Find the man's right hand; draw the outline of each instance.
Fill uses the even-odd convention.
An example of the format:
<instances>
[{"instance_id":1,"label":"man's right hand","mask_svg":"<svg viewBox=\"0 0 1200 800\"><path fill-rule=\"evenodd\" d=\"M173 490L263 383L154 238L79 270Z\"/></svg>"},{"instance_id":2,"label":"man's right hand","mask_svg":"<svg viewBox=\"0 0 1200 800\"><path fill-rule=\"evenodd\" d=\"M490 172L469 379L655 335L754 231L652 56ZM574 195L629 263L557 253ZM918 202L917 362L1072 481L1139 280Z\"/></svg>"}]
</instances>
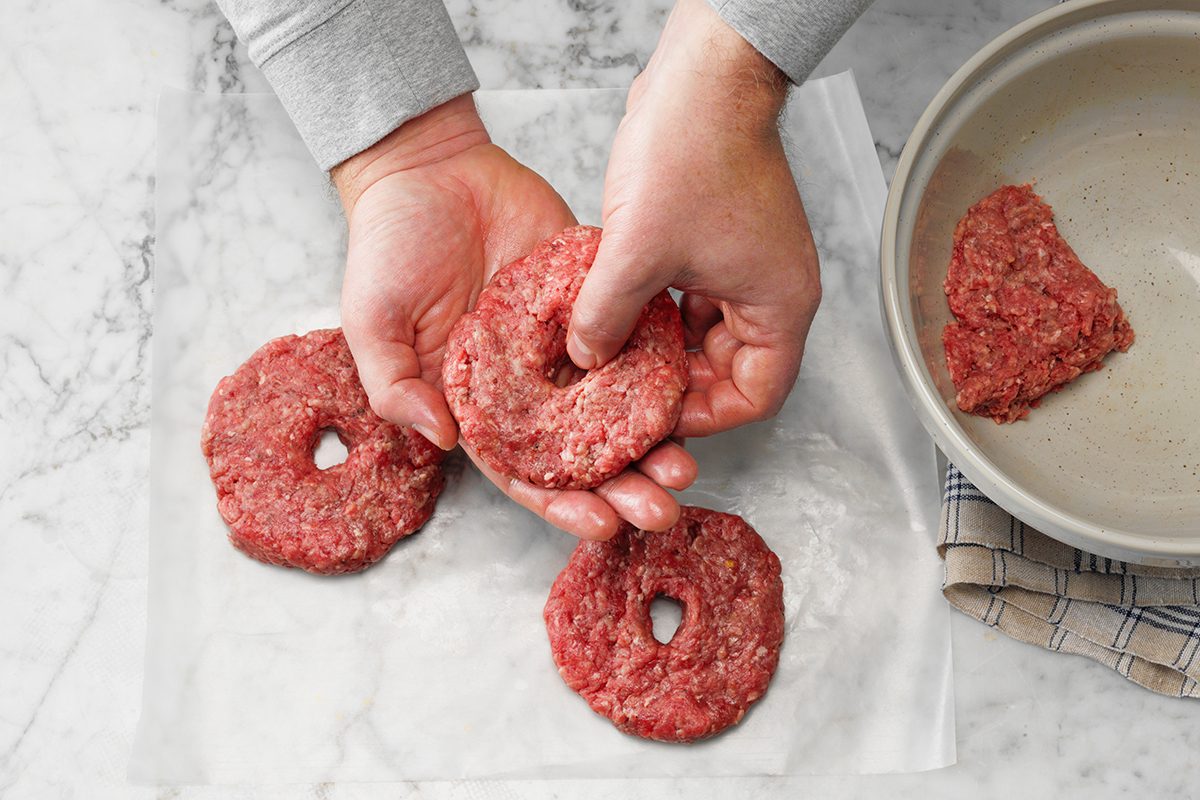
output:
<instances>
[{"instance_id":1,"label":"man's right hand","mask_svg":"<svg viewBox=\"0 0 1200 800\"><path fill-rule=\"evenodd\" d=\"M349 245L341 305L343 328L374 411L389 421L414 427L441 448L451 449L458 440L457 427L439 387L444 346L455 321L474 306L480 292L497 269L529 253L538 241L576 223L564 201L543 179L492 144L469 95L448 102L407 123L376 144L334 168L332 176L344 206L349 227ZM633 467L592 491L548 490L498 475L476 460L484 474L513 499L559 527L584 538L604 539L614 535L622 518L645 530L663 529L675 523L680 507L664 488L683 489L695 479L696 463L681 446L669 441L659 445Z\"/></svg>"},{"instance_id":2,"label":"man's right hand","mask_svg":"<svg viewBox=\"0 0 1200 800\"><path fill-rule=\"evenodd\" d=\"M680 290L689 356L689 382L676 435L687 437L708 436L771 417L782 407L796 380L808 332L821 296L818 255L781 138L777 118L786 98L787 78L702 0L677 0L655 53L630 90L626 112L614 140L605 181L602 241L574 306L567 349L576 365L587 370L608 361L625 343L645 302L668 286Z\"/></svg>"}]
</instances>

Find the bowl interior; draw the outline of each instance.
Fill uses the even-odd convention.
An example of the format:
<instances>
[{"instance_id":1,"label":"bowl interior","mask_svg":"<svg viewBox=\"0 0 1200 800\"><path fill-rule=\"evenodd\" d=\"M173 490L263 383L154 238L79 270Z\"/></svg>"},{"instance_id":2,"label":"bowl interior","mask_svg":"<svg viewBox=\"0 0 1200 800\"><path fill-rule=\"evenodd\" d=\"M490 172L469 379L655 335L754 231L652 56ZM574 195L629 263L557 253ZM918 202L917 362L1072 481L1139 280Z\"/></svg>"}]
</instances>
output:
<instances>
[{"instance_id":1,"label":"bowl interior","mask_svg":"<svg viewBox=\"0 0 1200 800\"><path fill-rule=\"evenodd\" d=\"M974 458L1033 502L1088 526L1155 543L1154 551L1200 553L1200 10L1130 10L1147 4L1113 3L1109 13L1080 14L1032 34L1000 53L953 97L925 133L901 198L895 250L903 319L927 375L947 408L947 424L958 426ZM970 205L1002 184L1029 182L1054 209L1059 230L1085 263L1115 289L1138 338L1128 353L1109 355L1104 370L1088 374L1044 400L1026 421L1004 426L957 411L940 336L950 316L943 290L954 226Z\"/></svg>"}]
</instances>

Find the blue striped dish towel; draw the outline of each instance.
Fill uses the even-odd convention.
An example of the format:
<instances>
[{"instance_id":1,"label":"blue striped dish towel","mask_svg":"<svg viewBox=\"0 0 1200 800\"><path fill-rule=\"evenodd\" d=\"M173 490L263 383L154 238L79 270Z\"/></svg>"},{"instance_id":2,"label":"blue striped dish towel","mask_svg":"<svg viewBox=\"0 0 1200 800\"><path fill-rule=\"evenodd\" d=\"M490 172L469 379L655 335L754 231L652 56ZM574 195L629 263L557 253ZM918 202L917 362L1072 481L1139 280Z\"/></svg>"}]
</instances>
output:
<instances>
[{"instance_id":1,"label":"blue striped dish towel","mask_svg":"<svg viewBox=\"0 0 1200 800\"><path fill-rule=\"evenodd\" d=\"M1149 567L1099 557L1060 543L1020 522L989 500L952 464L947 467L939 536L939 552L945 563L944 595L952 606L1018 640L1052 650L1083 655L1104 664L1139 685L1164 695L1200 698L1200 568Z\"/></svg>"}]
</instances>

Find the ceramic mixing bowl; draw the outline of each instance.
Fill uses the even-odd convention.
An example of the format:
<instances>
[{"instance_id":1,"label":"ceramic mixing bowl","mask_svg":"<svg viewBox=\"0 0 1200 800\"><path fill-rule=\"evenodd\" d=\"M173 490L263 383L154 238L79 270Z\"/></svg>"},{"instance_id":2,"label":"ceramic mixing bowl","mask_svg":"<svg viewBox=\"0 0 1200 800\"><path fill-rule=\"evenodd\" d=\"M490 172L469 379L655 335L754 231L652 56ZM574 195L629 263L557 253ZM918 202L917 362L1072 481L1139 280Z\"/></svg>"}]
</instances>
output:
<instances>
[{"instance_id":1,"label":"ceramic mixing bowl","mask_svg":"<svg viewBox=\"0 0 1200 800\"><path fill-rule=\"evenodd\" d=\"M1200 2L1135 2L1131 0L1073 0L1036 16L991 42L955 74L921 117L901 156L886 208L881 248L883 310L899 371L918 414L942 450L979 488L1017 518L1056 538L1099 555L1152 564L1200 564ZM1109 355L1102 370L1082 376L1060 392L1051 394L1024 421L1003 425L958 411L940 337L950 315L942 285L950 258L953 227L972 204L1003 184L1027 182L1054 208L1060 233L1102 280L1115 289L1138 338L1128 353Z\"/></svg>"}]
</instances>

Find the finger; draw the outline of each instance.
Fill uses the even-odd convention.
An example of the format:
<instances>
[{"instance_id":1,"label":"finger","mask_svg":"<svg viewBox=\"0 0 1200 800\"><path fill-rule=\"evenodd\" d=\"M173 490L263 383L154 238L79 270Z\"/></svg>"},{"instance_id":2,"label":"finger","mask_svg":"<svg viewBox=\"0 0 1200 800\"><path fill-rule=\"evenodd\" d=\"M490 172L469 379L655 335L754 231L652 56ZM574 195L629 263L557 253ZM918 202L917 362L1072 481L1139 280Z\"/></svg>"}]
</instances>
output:
<instances>
[{"instance_id":1,"label":"finger","mask_svg":"<svg viewBox=\"0 0 1200 800\"><path fill-rule=\"evenodd\" d=\"M370 395L372 409L381 417L396 424L410 426L435 445L444 450L452 450L457 442L457 426L441 392L427 382L419 378L397 380Z\"/></svg>"},{"instance_id":2,"label":"finger","mask_svg":"<svg viewBox=\"0 0 1200 800\"><path fill-rule=\"evenodd\" d=\"M732 334L723 320L711 327L704 338L702 349L688 354L688 391L703 391L719 381L730 377L734 355L744 344Z\"/></svg>"},{"instance_id":3,"label":"finger","mask_svg":"<svg viewBox=\"0 0 1200 800\"><path fill-rule=\"evenodd\" d=\"M707 436L774 416L782 406L796 380L803 351L803 341L773 346L747 344L739 341L722 322L714 327L705 340L704 361L696 367L704 370L703 381L689 385L689 391L685 393L680 421L675 433L684 436Z\"/></svg>"},{"instance_id":4,"label":"finger","mask_svg":"<svg viewBox=\"0 0 1200 800\"><path fill-rule=\"evenodd\" d=\"M620 524L618 514L607 502L591 492L580 490L556 490L539 487L499 473L486 464L468 445L462 443L463 449L483 474L503 492L520 505L541 517L551 524L582 539L597 540L607 540L616 534Z\"/></svg>"},{"instance_id":5,"label":"finger","mask_svg":"<svg viewBox=\"0 0 1200 800\"><path fill-rule=\"evenodd\" d=\"M679 443L668 440L656 446L633 466L660 486L679 491L684 490L694 482L698 473L697 463L690 453Z\"/></svg>"},{"instance_id":6,"label":"finger","mask_svg":"<svg viewBox=\"0 0 1200 800\"><path fill-rule=\"evenodd\" d=\"M411 344L401 341L383 339L360 328L352 322L353 316L343 315L345 335L355 361L361 382L368 395L372 409L382 418L399 425L411 426L436 445L445 450L452 449L458 440L457 427L441 391L420 377L421 371L417 355Z\"/></svg>"},{"instance_id":7,"label":"finger","mask_svg":"<svg viewBox=\"0 0 1200 800\"><path fill-rule=\"evenodd\" d=\"M669 529L678 520L680 513L678 502L662 487L645 475L633 470L627 470L593 489L594 494L605 501L624 519L641 530L656 531Z\"/></svg>"},{"instance_id":8,"label":"finger","mask_svg":"<svg viewBox=\"0 0 1200 800\"><path fill-rule=\"evenodd\" d=\"M582 369L593 369L602 365L615 356L624 345L644 307L653 297L669 285L669 278L663 278L657 264L633 238L622 235L616 227L605 228L593 265L584 280L576 300L569 326L567 350L573 362Z\"/></svg>"},{"instance_id":9,"label":"finger","mask_svg":"<svg viewBox=\"0 0 1200 800\"><path fill-rule=\"evenodd\" d=\"M690 293L685 293L682 298L681 309L684 326L684 340L686 349L693 350L701 346L708 331L718 322L722 320L722 313L719 307L707 298L703 296Z\"/></svg>"}]
</instances>

